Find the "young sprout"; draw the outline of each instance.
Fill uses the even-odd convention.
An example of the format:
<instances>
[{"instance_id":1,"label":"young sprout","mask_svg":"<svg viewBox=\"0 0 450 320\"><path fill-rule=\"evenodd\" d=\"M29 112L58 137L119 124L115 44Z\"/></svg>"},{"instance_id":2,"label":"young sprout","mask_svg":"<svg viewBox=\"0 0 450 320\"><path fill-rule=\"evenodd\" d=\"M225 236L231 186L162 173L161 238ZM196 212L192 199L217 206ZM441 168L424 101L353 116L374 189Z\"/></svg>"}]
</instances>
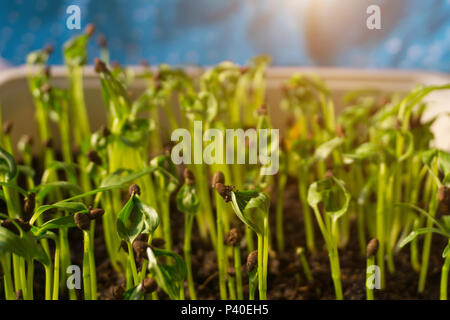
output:
<instances>
[{"instance_id":1,"label":"young sprout","mask_svg":"<svg viewBox=\"0 0 450 320\"><path fill-rule=\"evenodd\" d=\"M83 280L84 288L85 300L97 300L97 288L96 273L94 251L93 253L94 244L93 233L91 233L91 229L94 225L92 220L99 218L104 215L104 210L99 208L95 209L92 209L88 212L79 212L75 213L73 218L78 228L83 231L84 239L83 264Z\"/></svg>"},{"instance_id":2,"label":"young sprout","mask_svg":"<svg viewBox=\"0 0 450 320\"><path fill-rule=\"evenodd\" d=\"M258 276L259 296L260 300L267 300L267 295L268 253L269 247L269 211L270 201L268 196L264 193L251 190L245 191L233 191L235 187L225 185L221 183L216 183L215 187L218 193L221 195L225 202L230 202L235 213L243 223L244 223L256 233L258 237Z\"/></svg>"},{"instance_id":3,"label":"young sprout","mask_svg":"<svg viewBox=\"0 0 450 320\"><path fill-rule=\"evenodd\" d=\"M217 265L218 263L219 280L220 296L223 300L227 299L227 294L225 281L226 277L226 269L225 265L227 264L224 247L223 240L224 239L223 232L224 228L222 218L224 214L224 210L222 202L218 193L215 193L216 213L216 220L217 240L218 238L217 247ZM225 178L224 174L220 170L214 174L212 181L212 187L214 188L218 185L225 183ZM232 281L230 277L230 281Z\"/></svg>"},{"instance_id":4,"label":"young sprout","mask_svg":"<svg viewBox=\"0 0 450 320\"><path fill-rule=\"evenodd\" d=\"M342 217L347 211L350 200L350 196L345 188L344 183L332 175L328 175L325 179L315 182L310 185L308 192L308 203L313 209L328 251L331 269L331 274L335 290L336 300L342 300L343 296L341 283L339 257L337 239L337 225L338 219Z\"/></svg>"},{"instance_id":5,"label":"young sprout","mask_svg":"<svg viewBox=\"0 0 450 320\"><path fill-rule=\"evenodd\" d=\"M191 263L191 241L192 227L195 215L198 211L200 203L195 186L195 179L194 174L187 167L184 171L185 184L180 189L177 194L176 200L178 209L185 214L184 253L184 257L187 269L188 287L191 300L196 300L196 295Z\"/></svg>"},{"instance_id":6,"label":"young sprout","mask_svg":"<svg viewBox=\"0 0 450 320\"><path fill-rule=\"evenodd\" d=\"M305 250L303 247L297 247L296 252L299 257L303 270L304 273L309 283L312 283L313 281L313 277L306 257Z\"/></svg>"},{"instance_id":7,"label":"young sprout","mask_svg":"<svg viewBox=\"0 0 450 320\"><path fill-rule=\"evenodd\" d=\"M257 269L259 255L257 250L255 250L250 253L247 258L246 267L248 275L249 281L249 300L255 300L255 292L258 285L258 267Z\"/></svg>"},{"instance_id":8,"label":"young sprout","mask_svg":"<svg viewBox=\"0 0 450 320\"><path fill-rule=\"evenodd\" d=\"M227 245L233 248L234 262L234 267L236 279L237 297L240 301L244 299L243 292L242 276L241 268L242 266L240 248L241 236L237 228L232 228L229 233L225 241Z\"/></svg>"},{"instance_id":9,"label":"young sprout","mask_svg":"<svg viewBox=\"0 0 450 320\"><path fill-rule=\"evenodd\" d=\"M374 299L373 290L373 281L371 280L372 276L371 274L373 266L375 265L375 258L378 250L379 244L378 240L376 238L372 238L374 239L370 240L367 246L366 253L367 260L366 265L366 299L368 300L372 300Z\"/></svg>"}]
</instances>

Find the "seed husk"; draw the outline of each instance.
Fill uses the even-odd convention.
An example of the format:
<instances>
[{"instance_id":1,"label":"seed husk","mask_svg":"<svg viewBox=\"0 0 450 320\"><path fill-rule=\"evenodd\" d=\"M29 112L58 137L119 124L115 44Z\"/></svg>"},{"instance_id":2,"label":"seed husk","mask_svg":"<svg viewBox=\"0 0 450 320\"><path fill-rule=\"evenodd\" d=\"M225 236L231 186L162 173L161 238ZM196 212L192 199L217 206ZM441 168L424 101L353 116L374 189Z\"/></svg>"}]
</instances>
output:
<instances>
[{"instance_id":1,"label":"seed husk","mask_svg":"<svg viewBox=\"0 0 450 320\"><path fill-rule=\"evenodd\" d=\"M214 175L212 181L212 187L216 187L214 186L218 183L224 184L225 182L225 178L224 174L220 171L217 171Z\"/></svg>"},{"instance_id":2,"label":"seed husk","mask_svg":"<svg viewBox=\"0 0 450 320\"><path fill-rule=\"evenodd\" d=\"M327 170L325 174L325 179L327 179L333 177L333 175L334 175L332 170L330 169L331 170Z\"/></svg>"},{"instance_id":3,"label":"seed husk","mask_svg":"<svg viewBox=\"0 0 450 320\"><path fill-rule=\"evenodd\" d=\"M31 136L29 135L23 135L22 139L24 144L27 146L32 146L33 144L33 140Z\"/></svg>"},{"instance_id":4,"label":"seed husk","mask_svg":"<svg viewBox=\"0 0 450 320\"><path fill-rule=\"evenodd\" d=\"M2 127L2 131L4 135L9 135L11 133L13 126L13 125L12 121L9 120L4 122Z\"/></svg>"},{"instance_id":5,"label":"seed husk","mask_svg":"<svg viewBox=\"0 0 450 320\"><path fill-rule=\"evenodd\" d=\"M91 209L89 212L89 216L91 220L94 220L100 218L104 215L105 211L104 210L100 208L95 208L97 209Z\"/></svg>"},{"instance_id":6,"label":"seed husk","mask_svg":"<svg viewBox=\"0 0 450 320\"><path fill-rule=\"evenodd\" d=\"M140 259L141 257L145 257L148 246L147 242L143 241L137 241L135 240L132 245L133 249L136 254L136 257Z\"/></svg>"},{"instance_id":7,"label":"seed husk","mask_svg":"<svg viewBox=\"0 0 450 320\"><path fill-rule=\"evenodd\" d=\"M264 104L260 106L257 111L258 116L266 116L268 114L268 110L266 105Z\"/></svg>"},{"instance_id":8,"label":"seed husk","mask_svg":"<svg viewBox=\"0 0 450 320\"><path fill-rule=\"evenodd\" d=\"M192 171L187 168L185 168L184 172L184 176L186 184L191 185L195 184L195 177Z\"/></svg>"},{"instance_id":9,"label":"seed husk","mask_svg":"<svg viewBox=\"0 0 450 320\"><path fill-rule=\"evenodd\" d=\"M225 185L221 183L217 183L216 182L215 187L217 191L221 196L224 200L226 202L232 201L231 200L231 191L235 190L234 189L234 186L231 186Z\"/></svg>"},{"instance_id":10,"label":"seed husk","mask_svg":"<svg viewBox=\"0 0 450 320\"><path fill-rule=\"evenodd\" d=\"M337 136L342 138L343 137L345 136L345 130L343 126L341 125L343 124L338 124L336 127L336 132Z\"/></svg>"},{"instance_id":11,"label":"seed husk","mask_svg":"<svg viewBox=\"0 0 450 320\"><path fill-rule=\"evenodd\" d=\"M47 55L51 55L54 50L54 48L52 44L47 44L43 49L43 50Z\"/></svg>"},{"instance_id":12,"label":"seed husk","mask_svg":"<svg viewBox=\"0 0 450 320\"><path fill-rule=\"evenodd\" d=\"M52 148L53 144L53 140L50 138L47 139L43 142L45 147L48 148Z\"/></svg>"},{"instance_id":13,"label":"seed husk","mask_svg":"<svg viewBox=\"0 0 450 320\"><path fill-rule=\"evenodd\" d=\"M157 282L152 278L146 278L142 281L142 285L144 293L147 294L154 292L158 287Z\"/></svg>"},{"instance_id":14,"label":"seed husk","mask_svg":"<svg viewBox=\"0 0 450 320\"><path fill-rule=\"evenodd\" d=\"M147 233L142 233L140 234L136 237L134 241L141 241L148 242L149 236L149 234Z\"/></svg>"},{"instance_id":15,"label":"seed husk","mask_svg":"<svg viewBox=\"0 0 450 320\"><path fill-rule=\"evenodd\" d=\"M102 160L97 151L93 150L89 150L86 155L89 161L99 166L103 165L102 164Z\"/></svg>"},{"instance_id":16,"label":"seed husk","mask_svg":"<svg viewBox=\"0 0 450 320\"><path fill-rule=\"evenodd\" d=\"M106 38L104 34L100 34L97 39L98 45L102 48L106 48L107 46L107 42Z\"/></svg>"},{"instance_id":17,"label":"seed husk","mask_svg":"<svg viewBox=\"0 0 450 320\"><path fill-rule=\"evenodd\" d=\"M379 241L375 238L374 238L370 240L367 246L366 252L367 258L374 256L375 256L378 250L379 245Z\"/></svg>"},{"instance_id":18,"label":"seed husk","mask_svg":"<svg viewBox=\"0 0 450 320\"><path fill-rule=\"evenodd\" d=\"M84 32L88 37L90 37L95 33L96 29L96 28L95 24L91 23L90 23L85 27Z\"/></svg>"},{"instance_id":19,"label":"seed husk","mask_svg":"<svg viewBox=\"0 0 450 320\"><path fill-rule=\"evenodd\" d=\"M111 133L107 126L103 125L102 125L100 129L100 131L103 137L106 138L110 136L111 134Z\"/></svg>"},{"instance_id":20,"label":"seed husk","mask_svg":"<svg viewBox=\"0 0 450 320\"><path fill-rule=\"evenodd\" d=\"M246 265L248 273L249 272L251 272L258 264L258 251L256 250L254 251L253 251L248 255Z\"/></svg>"},{"instance_id":21,"label":"seed husk","mask_svg":"<svg viewBox=\"0 0 450 320\"><path fill-rule=\"evenodd\" d=\"M52 89L51 85L47 83L46 83L44 84L40 87L40 90L45 93L50 93Z\"/></svg>"},{"instance_id":22,"label":"seed husk","mask_svg":"<svg viewBox=\"0 0 450 320\"><path fill-rule=\"evenodd\" d=\"M46 66L43 70L43 75L44 73L45 77L49 78L51 75L51 68L50 66Z\"/></svg>"},{"instance_id":23,"label":"seed husk","mask_svg":"<svg viewBox=\"0 0 450 320\"><path fill-rule=\"evenodd\" d=\"M96 73L108 73L109 71L106 65L101 59L97 58L95 58L94 61L94 69Z\"/></svg>"},{"instance_id":24,"label":"seed husk","mask_svg":"<svg viewBox=\"0 0 450 320\"><path fill-rule=\"evenodd\" d=\"M241 239L239 231L237 228L232 228L229 233L225 241L225 243L229 246L234 246L238 245Z\"/></svg>"},{"instance_id":25,"label":"seed husk","mask_svg":"<svg viewBox=\"0 0 450 320\"><path fill-rule=\"evenodd\" d=\"M114 286L112 289L112 294L114 298L114 299L119 300L123 300L125 291L124 287L119 285L118 286Z\"/></svg>"},{"instance_id":26,"label":"seed husk","mask_svg":"<svg viewBox=\"0 0 450 320\"><path fill-rule=\"evenodd\" d=\"M90 219L91 221L89 214L87 214L82 212L78 212L74 214L74 220L80 230L87 231L90 229Z\"/></svg>"},{"instance_id":27,"label":"seed husk","mask_svg":"<svg viewBox=\"0 0 450 320\"><path fill-rule=\"evenodd\" d=\"M444 202L449 202L450 200L450 188L449 188L445 186L441 186L438 190L438 200Z\"/></svg>"},{"instance_id":28,"label":"seed husk","mask_svg":"<svg viewBox=\"0 0 450 320\"><path fill-rule=\"evenodd\" d=\"M132 184L131 186L130 184L129 191L129 195L130 197L136 195L140 195L141 193L140 187L136 184Z\"/></svg>"}]
</instances>

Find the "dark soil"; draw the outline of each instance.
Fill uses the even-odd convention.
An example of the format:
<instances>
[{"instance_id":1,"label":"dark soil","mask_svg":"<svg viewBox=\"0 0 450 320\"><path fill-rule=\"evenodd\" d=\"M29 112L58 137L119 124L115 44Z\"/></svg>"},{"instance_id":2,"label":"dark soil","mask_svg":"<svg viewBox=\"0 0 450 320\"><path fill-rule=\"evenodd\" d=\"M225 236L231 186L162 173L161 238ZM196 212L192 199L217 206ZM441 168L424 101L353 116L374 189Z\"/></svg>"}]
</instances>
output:
<instances>
[{"instance_id":1,"label":"dark soil","mask_svg":"<svg viewBox=\"0 0 450 320\"><path fill-rule=\"evenodd\" d=\"M317 254L307 256L314 279L314 283L308 283L305 277L295 250L299 246L305 247L304 230L296 182L293 180L288 182L284 196L284 218L285 252L281 253L270 251L269 258L268 299L335 299L329 266L328 254L324 246L320 232L316 226L315 232L316 238ZM375 290L375 299L439 299L440 273L443 262L441 254L446 242L442 237L433 236L433 241L425 293L417 294L418 274L411 266L408 246L395 255L395 273L387 274L385 290ZM201 239L195 225L192 235L192 266L198 299L219 299L219 292L215 252L208 241ZM361 255L354 222L352 222L353 228L348 246L339 249L342 285L345 299L365 299L365 277L366 259ZM104 243L101 223L96 223L95 250L99 299L112 299L112 287L125 283L124 277L113 270L108 258L106 247ZM176 210L176 206L173 202L171 208L172 233L175 253L182 254L184 215ZM82 232L76 228L69 232L69 238L73 263L81 266L83 247ZM44 283L43 270L36 275L36 298L42 298L43 289L39 284ZM245 264L248 253L245 241L241 241L242 263ZM244 266L243 267L244 298L248 297L248 282ZM275 226L275 203L271 205L271 226ZM232 226L239 228L243 235L245 231L243 224L235 219ZM168 299L164 292L158 289L159 299ZM273 235L272 242L275 249L276 240ZM78 297L82 298L82 290L78 290ZM36 264L37 270L43 269ZM275 229L271 233L275 236ZM186 298L188 294L186 286Z\"/></svg>"}]
</instances>

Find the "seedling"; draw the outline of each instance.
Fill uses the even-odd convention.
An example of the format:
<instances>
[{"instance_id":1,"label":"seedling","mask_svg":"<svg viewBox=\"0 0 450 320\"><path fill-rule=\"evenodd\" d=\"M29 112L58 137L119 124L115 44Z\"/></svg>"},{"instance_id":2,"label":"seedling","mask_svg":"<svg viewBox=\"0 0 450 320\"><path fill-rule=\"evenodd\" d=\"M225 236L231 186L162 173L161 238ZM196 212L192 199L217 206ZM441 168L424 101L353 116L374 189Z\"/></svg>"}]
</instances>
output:
<instances>
[{"instance_id":1,"label":"seedling","mask_svg":"<svg viewBox=\"0 0 450 320\"><path fill-rule=\"evenodd\" d=\"M190 256L191 254L191 241L192 225L200 204L195 188L195 178L193 174L189 169L185 169L184 173L185 183L180 189L177 194L177 208L185 214L185 223L184 246L184 255L187 271L188 287L191 300L196 300L196 296Z\"/></svg>"},{"instance_id":2,"label":"seedling","mask_svg":"<svg viewBox=\"0 0 450 320\"><path fill-rule=\"evenodd\" d=\"M378 250L379 244L378 240L374 238L368 243L366 253L367 257L366 268L366 299L368 300L372 300L374 299L372 283L371 282L369 270L375 265L375 257Z\"/></svg>"},{"instance_id":3,"label":"seedling","mask_svg":"<svg viewBox=\"0 0 450 320\"><path fill-rule=\"evenodd\" d=\"M347 191L342 181L331 175L321 180L310 185L308 192L308 203L313 208L315 215L317 221L328 250L331 269L331 273L337 300L342 300L343 296L341 282L338 248L336 236L338 219L342 217L346 212L348 208L350 200L350 196Z\"/></svg>"},{"instance_id":4,"label":"seedling","mask_svg":"<svg viewBox=\"0 0 450 320\"><path fill-rule=\"evenodd\" d=\"M267 296L267 276L269 241L269 223L268 219L270 202L268 196L263 193L255 191L233 191L234 187L222 184L223 183L216 183L215 187L218 193L221 195L225 202L230 202L234 211L241 221L254 231L258 237L258 276L259 296L260 300L266 300Z\"/></svg>"}]
</instances>

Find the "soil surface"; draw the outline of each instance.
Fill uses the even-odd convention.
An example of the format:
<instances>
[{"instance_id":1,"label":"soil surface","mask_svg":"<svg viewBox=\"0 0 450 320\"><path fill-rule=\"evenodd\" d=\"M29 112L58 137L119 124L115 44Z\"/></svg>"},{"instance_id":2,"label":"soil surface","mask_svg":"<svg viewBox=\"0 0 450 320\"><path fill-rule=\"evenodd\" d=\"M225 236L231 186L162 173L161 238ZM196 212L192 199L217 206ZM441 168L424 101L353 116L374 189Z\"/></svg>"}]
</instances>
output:
<instances>
[{"instance_id":1,"label":"soil surface","mask_svg":"<svg viewBox=\"0 0 450 320\"><path fill-rule=\"evenodd\" d=\"M314 255L306 254L314 279L313 283L308 283L295 250L299 246L305 247L304 229L296 181L289 179L284 195L284 223L285 251L281 253L269 251L268 299L335 299L334 290L330 273L328 255L320 232L316 226L315 233L317 251ZM434 234L425 293L417 294L419 274L411 267L409 246L401 250L395 256L395 273L387 274L385 290L375 290L375 299L439 299L440 274L443 261L441 254L446 244L445 239ZM209 242L201 239L195 223L192 235L192 267L198 299L219 299L219 292L215 252ZM351 236L347 246L339 249L342 285L345 299L365 299L365 277L366 259L361 255L358 243L355 220L353 222ZM125 283L125 278L114 271L109 261L102 231L101 223L96 223L95 250L99 299L113 299L112 287ZM176 204L171 202L171 216L174 251L182 256L183 252L184 215L176 210ZM69 238L73 263L81 266L83 249L82 232L76 228L69 232ZM244 298L248 298L248 281L245 269L245 264L248 253L245 241L241 241L241 251L243 267ZM40 266L36 264L37 273L36 278L35 296L42 299L43 295L44 272ZM245 233L243 224L235 218L231 225L240 229L241 235ZM275 228L275 203L271 203L271 226ZM167 295L158 288L159 299L168 299ZM277 245L274 235L272 239L273 249ZM78 296L82 300L82 290L78 290ZM190 297L186 286L186 298ZM276 199L274 193L271 199ZM274 228L271 234L275 235ZM418 247L421 248L421 240Z\"/></svg>"}]
</instances>

